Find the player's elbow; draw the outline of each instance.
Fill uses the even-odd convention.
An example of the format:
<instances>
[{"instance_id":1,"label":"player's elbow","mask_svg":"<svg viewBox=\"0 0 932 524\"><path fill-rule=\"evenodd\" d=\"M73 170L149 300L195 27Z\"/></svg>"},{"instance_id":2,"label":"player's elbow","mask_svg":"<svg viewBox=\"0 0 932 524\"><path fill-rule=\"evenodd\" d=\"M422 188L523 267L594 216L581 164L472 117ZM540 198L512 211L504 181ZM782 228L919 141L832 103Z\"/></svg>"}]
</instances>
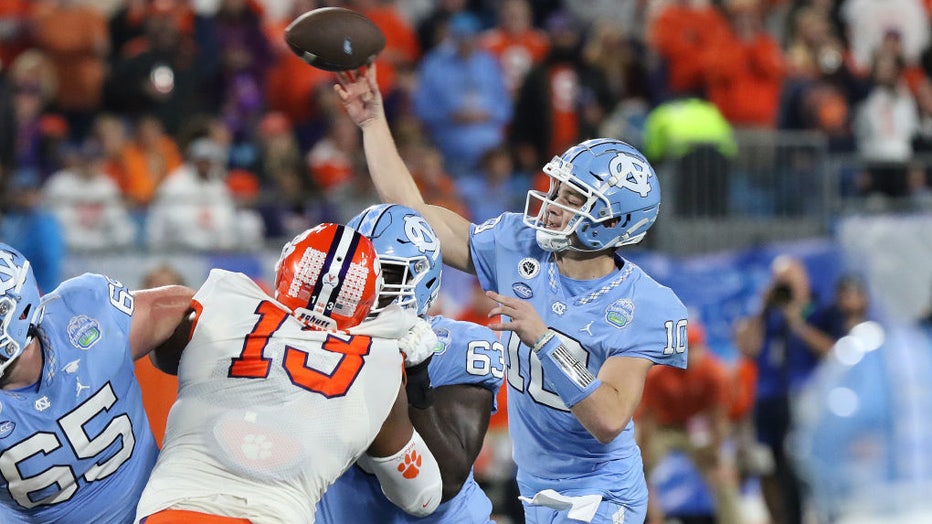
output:
<instances>
[{"instance_id":1,"label":"player's elbow","mask_svg":"<svg viewBox=\"0 0 932 524\"><path fill-rule=\"evenodd\" d=\"M366 470L375 474L379 481L383 493L388 500L407 513L417 517L422 517L434 512L441 502L443 484L439 465L419 434L415 431L407 445L390 457L378 458L362 455L357 462Z\"/></svg>"},{"instance_id":2,"label":"player's elbow","mask_svg":"<svg viewBox=\"0 0 932 524\"><path fill-rule=\"evenodd\" d=\"M587 426L588 431L602 444L607 444L615 440L624 430L627 424L628 420L619 420L606 419L599 420L594 423Z\"/></svg>"},{"instance_id":3,"label":"player's elbow","mask_svg":"<svg viewBox=\"0 0 932 524\"><path fill-rule=\"evenodd\" d=\"M470 465L466 464L457 464L451 467L446 462L441 469L442 483L442 497L441 501L445 502L455 497L461 490L464 486L470 470Z\"/></svg>"}]
</instances>

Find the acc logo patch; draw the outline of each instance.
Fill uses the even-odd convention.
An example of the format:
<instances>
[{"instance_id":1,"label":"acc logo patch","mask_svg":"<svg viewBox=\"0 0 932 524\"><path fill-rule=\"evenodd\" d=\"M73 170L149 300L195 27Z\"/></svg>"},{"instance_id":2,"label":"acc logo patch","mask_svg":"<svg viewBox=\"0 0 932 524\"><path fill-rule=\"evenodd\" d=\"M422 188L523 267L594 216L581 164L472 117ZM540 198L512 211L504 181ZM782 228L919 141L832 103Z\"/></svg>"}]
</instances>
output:
<instances>
[{"instance_id":1,"label":"acc logo patch","mask_svg":"<svg viewBox=\"0 0 932 524\"><path fill-rule=\"evenodd\" d=\"M15 428L16 424L13 421L8 420L4 421L0 421L0 439L5 438L11 434Z\"/></svg>"},{"instance_id":2,"label":"acc logo patch","mask_svg":"<svg viewBox=\"0 0 932 524\"><path fill-rule=\"evenodd\" d=\"M521 260L518 265L518 270L519 274L522 278L529 279L533 278L539 274L540 270L540 263L534 258L527 257Z\"/></svg>"},{"instance_id":3,"label":"acc logo patch","mask_svg":"<svg viewBox=\"0 0 932 524\"><path fill-rule=\"evenodd\" d=\"M526 284L522 282L516 282L512 284L512 289L517 296L523 299L529 299L534 296L532 289Z\"/></svg>"},{"instance_id":4,"label":"acc logo patch","mask_svg":"<svg viewBox=\"0 0 932 524\"><path fill-rule=\"evenodd\" d=\"M445 352L447 348L451 345L452 341L450 333L448 329L444 328L437 328L433 330L439 342L439 346L435 350L435 354L441 354Z\"/></svg>"},{"instance_id":5,"label":"acc logo patch","mask_svg":"<svg viewBox=\"0 0 932 524\"><path fill-rule=\"evenodd\" d=\"M79 315L71 319L67 327L67 331L69 339L73 346L83 350L88 350L100 339L101 335L99 322L95 319L83 315Z\"/></svg>"},{"instance_id":6,"label":"acc logo patch","mask_svg":"<svg viewBox=\"0 0 932 524\"><path fill-rule=\"evenodd\" d=\"M634 311L635 307L633 302L629 298L624 298L616 301L606 309L605 320L610 324L618 328L623 328L630 324L633 319Z\"/></svg>"}]
</instances>

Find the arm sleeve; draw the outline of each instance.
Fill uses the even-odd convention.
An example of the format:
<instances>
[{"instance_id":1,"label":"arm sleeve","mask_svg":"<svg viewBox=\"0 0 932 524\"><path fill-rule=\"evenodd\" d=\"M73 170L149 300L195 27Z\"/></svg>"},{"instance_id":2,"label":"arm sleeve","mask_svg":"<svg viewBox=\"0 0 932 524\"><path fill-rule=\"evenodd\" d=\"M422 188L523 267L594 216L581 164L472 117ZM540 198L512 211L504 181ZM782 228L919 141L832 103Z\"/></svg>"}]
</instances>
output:
<instances>
[{"instance_id":1,"label":"arm sleeve","mask_svg":"<svg viewBox=\"0 0 932 524\"><path fill-rule=\"evenodd\" d=\"M442 482L439 465L419 433L415 429L409 442L399 451L390 457L378 458L363 454L357 462L364 470L373 473L378 479L383 493L387 499L407 513L417 517L423 517L432 513L440 505L442 494Z\"/></svg>"}]
</instances>

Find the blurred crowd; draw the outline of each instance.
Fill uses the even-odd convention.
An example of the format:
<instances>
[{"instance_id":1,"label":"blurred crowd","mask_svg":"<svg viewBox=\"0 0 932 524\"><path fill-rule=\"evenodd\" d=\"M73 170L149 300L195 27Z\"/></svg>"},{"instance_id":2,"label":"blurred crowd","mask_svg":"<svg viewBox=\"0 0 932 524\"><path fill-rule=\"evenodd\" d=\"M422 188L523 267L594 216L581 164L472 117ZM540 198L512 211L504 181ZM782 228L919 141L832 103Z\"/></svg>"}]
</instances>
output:
<instances>
[{"instance_id":1,"label":"blurred crowd","mask_svg":"<svg viewBox=\"0 0 932 524\"><path fill-rule=\"evenodd\" d=\"M590 136L619 136L642 147L655 162L687 155L695 144L709 144L724 157L734 153L730 132L741 129L816 130L828 137L833 150L858 154L865 164L856 190L900 195L930 191L926 168L913 162L914 154L932 150L932 49L929 45L929 0L612 0L588 2L509 0L350 0L342 2L299 0L7 0L0 5L0 179L3 185L4 239L26 240L58 230L63 250L134 249L251 250L268 239L285 238L320 220L341 221L376 199L364 170L359 134L334 101L334 75L309 67L284 45L283 30L296 15L323 5L340 5L364 12L384 31L388 44L377 60L382 91L399 146L427 198L481 221L505 210L521 210L527 183L535 183L540 166L568 146ZM696 184L705 188L719 184L711 177Z\"/></svg>"}]
</instances>

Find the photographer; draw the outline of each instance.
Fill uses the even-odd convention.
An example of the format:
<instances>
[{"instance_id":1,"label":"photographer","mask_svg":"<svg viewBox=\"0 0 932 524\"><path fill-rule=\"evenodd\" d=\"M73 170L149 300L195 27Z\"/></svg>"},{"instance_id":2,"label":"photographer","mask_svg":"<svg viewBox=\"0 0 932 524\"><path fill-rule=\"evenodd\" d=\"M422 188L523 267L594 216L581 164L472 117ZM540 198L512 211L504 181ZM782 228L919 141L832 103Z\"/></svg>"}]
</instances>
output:
<instances>
[{"instance_id":1,"label":"photographer","mask_svg":"<svg viewBox=\"0 0 932 524\"><path fill-rule=\"evenodd\" d=\"M758 442L770 450L772 457L761 471L762 490L772 521L777 524L796 524L802 521L802 508L799 481L784 450L784 440L791 426L791 398L806 381L822 357L831 349L835 341L826 323L828 317L823 310L819 310L812 294L808 273L800 260L783 254L774 260L771 267L772 279L763 296L761 312L746 322L745 342L740 349L755 361L758 369L757 396L754 408L754 423Z\"/></svg>"}]
</instances>

